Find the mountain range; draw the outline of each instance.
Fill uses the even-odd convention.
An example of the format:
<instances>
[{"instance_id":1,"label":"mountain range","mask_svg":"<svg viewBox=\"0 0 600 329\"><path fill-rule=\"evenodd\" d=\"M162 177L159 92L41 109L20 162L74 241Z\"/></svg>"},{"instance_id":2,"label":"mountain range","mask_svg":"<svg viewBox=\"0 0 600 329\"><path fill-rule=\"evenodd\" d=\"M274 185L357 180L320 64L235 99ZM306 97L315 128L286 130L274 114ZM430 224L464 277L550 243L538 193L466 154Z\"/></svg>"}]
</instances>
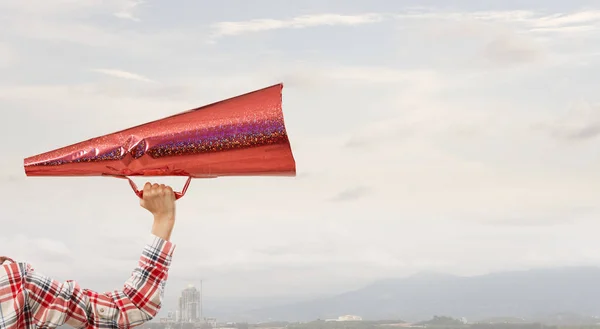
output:
<instances>
[{"instance_id":1,"label":"mountain range","mask_svg":"<svg viewBox=\"0 0 600 329\"><path fill-rule=\"evenodd\" d=\"M286 321L309 321L317 319L330 319L347 314L360 315L364 320L398 319L417 321L430 318L434 315L443 315L466 318L470 321L496 317L516 317L525 319L556 318L558 314L583 314L589 316L587 321L595 321L592 316L600 313L600 268L592 267L569 267L497 273L467 277L430 273L395 279L382 280L360 289L329 297L284 304L280 305L222 315L232 319L256 322L268 319Z\"/></svg>"}]
</instances>

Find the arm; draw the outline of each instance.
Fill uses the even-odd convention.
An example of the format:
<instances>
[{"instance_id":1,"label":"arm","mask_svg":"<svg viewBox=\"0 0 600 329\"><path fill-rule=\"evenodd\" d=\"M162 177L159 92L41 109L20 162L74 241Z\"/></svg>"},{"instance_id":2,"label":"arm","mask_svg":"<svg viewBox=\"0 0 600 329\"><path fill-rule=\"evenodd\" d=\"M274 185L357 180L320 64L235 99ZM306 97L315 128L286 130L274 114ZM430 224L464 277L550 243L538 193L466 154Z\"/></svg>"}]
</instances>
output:
<instances>
[{"instance_id":1,"label":"arm","mask_svg":"<svg viewBox=\"0 0 600 329\"><path fill-rule=\"evenodd\" d=\"M39 328L54 328L64 324L77 328L130 328L141 324L153 318L159 311L173 251L175 246L169 241L175 220L175 195L172 188L162 185L146 183L140 205L154 215L151 240L144 249L137 268L121 290L102 294L86 289L82 289L74 280L61 283L37 273L28 265L22 282L26 300L25 317Z\"/></svg>"},{"instance_id":2,"label":"arm","mask_svg":"<svg viewBox=\"0 0 600 329\"><path fill-rule=\"evenodd\" d=\"M82 289L75 281L68 281L61 283L39 274L29 267L24 278L24 287L32 320L38 328L55 328L61 325L66 324L75 328L82 328L90 325L94 328L130 328L144 323L152 319L160 311L162 296L168 275L168 271L175 246L170 242L153 235L144 249L140 258L138 266L124 285L122 290L102 294L86 289Z\"/></svg>"}]
</instances>

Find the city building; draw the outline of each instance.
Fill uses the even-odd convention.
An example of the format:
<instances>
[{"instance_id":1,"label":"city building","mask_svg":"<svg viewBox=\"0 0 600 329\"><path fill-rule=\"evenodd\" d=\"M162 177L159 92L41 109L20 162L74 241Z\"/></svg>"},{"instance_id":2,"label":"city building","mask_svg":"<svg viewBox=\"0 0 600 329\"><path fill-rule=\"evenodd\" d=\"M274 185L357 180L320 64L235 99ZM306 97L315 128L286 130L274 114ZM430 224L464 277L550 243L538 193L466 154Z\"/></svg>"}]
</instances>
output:
<instances>
[{"instance_id":1,"label":"city building","mask_svg":"<svg viewBox=\"0 0 600 329\"><path fill-rule=\"evenodd\" d=\"M205 317L206 325L207 323L209 327L210 325L210 328L216 328L217 326L217 320L216 318L208 317L206 319Z\"/></svg>"},{"instance_id":2,"label":"city building","mask_svg":"<svg viewBox=\"0 0 600 329\"><path fill-rule=\"evenodd\" d=\"M362 321L362 318L360 316L352 315L344 315L339 317L338 316L338 321Z\"/></svg>"},{"instance_id":3,"label":"city building","mask_svg":"<svg viewBox=\"0 0 600 329\"><path fill-rule=\"evenodd\" d=\"M179 308L177 322L187 322L194 323L202 321L200 308L201 298L201 292L192 285L182 291L181 297L179 299Z\"/></svg>"},{"instance_id":4,"label":"city building","mask_svg":"<svg viewBox=\"0 0 600 329\"><path fill-rule=\"evenodd\" d=\"M176 320L176 313L177 312L169 311L167 315L167 318L169 322L175 322Z\"/></svg>"}]
</instances>

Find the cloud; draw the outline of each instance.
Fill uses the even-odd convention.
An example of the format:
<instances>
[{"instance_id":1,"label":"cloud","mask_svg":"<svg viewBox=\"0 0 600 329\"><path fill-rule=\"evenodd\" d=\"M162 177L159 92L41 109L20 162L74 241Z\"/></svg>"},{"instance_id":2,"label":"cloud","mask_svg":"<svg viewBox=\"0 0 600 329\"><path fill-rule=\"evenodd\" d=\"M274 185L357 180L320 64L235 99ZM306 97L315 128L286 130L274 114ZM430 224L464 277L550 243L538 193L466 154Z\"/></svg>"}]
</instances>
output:
<instances>
[{"instance_id":1,"label":"cloud","mask_svg":"<svg viewBox=\"0 0 600 329\"><path fill-rule=\"evenodd\" d=\"M27 236L20 234L13 234L15 235L2 237L0 246L0 250L16 260L20 261L51 262L58 262L60 263L72 261L72 252L68 246L62 241L48 238Z\"/></svg>"},{"instance_id":2,"label":"cloud","mask_svg":"<svg viewBox=\"0 0 600 329\"><path fill-rule=\"evenodd\" d=\"M298 16L287 20L267 19L256 19L247 21L229 22L221 22L212 24L213 33L213 37L232 36L281 29L298 29L315 27L320 26L350 26L381 22L386 17L382 14L368 13L367 14L353 15L329 14L318 14Z\"/></svg>"},{"instance_id":3,"label":"cloud","mask_svg":"<svg viewBox=\"0 0 600 329\"><path fill-rule=\"evenodd\" d=\"M600 134L600 104L592 104L588 102L580 102L570 107L566 114L547 122L538 123L533 126L534 130L542 130L547 132L552 136L560 140L571 141L585 141L597 138Z\"/></svg>"},{"instance_id":4,"label":"cloud","mask_svg":"<svg viewBox=\"0 0 600 329\"><path fill-rule=\"evenodd\" d=\"M520 228L533 228L537 227L544 228L560 226L564 227L575 224L589 224L597 218L600 209L594 205L577 206L567 205L555 205L542 208L530 208L523 205L517 205L510 211L505 211L498 209L487 211L483 209L472 212L466 209L460 214L455 215L457 219L465 222L475 224L475 223L487 226L509 227Z\"/></svg>"},{"instance_id":5,"label":"cloud","mask_svg":"<svg viewBox=\"0 0 600 329\"><path fill-rule=\"evenodd\" d=\"M540 15L534 11L526 10L485 11L449 11L441 10L438 8L421 8L423 9L410 10L394 15L396 19L420 20L437 21L441 20L446 21L452 21L459 22L463 21L480 22L488 22L503 23L507 22L516 23L524 23L529 22Z\"/></svg>"},{"instance_id":6,"label":"cloud","mask_svg":"<svg viewBox=\"0 0 600 329\"><path fill-rule=\"evenodd\" d=\"M366 124L348 138L344 146L354 151L363 150L373 150L379 148L386 148L389 143L393 143L399 145L411 138L425 132L423 125L431 124L417 118L410 117L410 115L400 117L390 118Z\"/></svg>"},{"instance_id":7,"label":"cloud","mask_svg":"<svg viewBox=\"0 0 600 329\"><path fill-rule=\"evenodd\" d=\"M343 202L354 201L362 198L367 196L371 191L371 189L365 186L359 186L347 189L339 193L330 200L336 202Z\"/></svg>"},{"instance_id":8,"label":"cloud","mask_svg":"<svg viewBox=\"0 0 600 329\"><path fill-rule=\"evenodd\" d=\"M75 14L79 14L87 12L105 13L118 12L128 13L144 1L136 0L107 0L103 1L91 0L63 0L50 2L41 0L32 0L26 3L17 2L8 0L0 0L0 9L4 11L11 11L12 13L33 15L37 18L64 17Z\"/></svg>"},{"instance_id":9,"label":"cloud","mask_svg":"<svg viewBox=\"0 0 600 329\"><path fill-rule=\"evenodd\" d=\"M492 29L502 29L509 30L513 32L534 33L560 33L564 34L592 32L600 30L600 11L594 10L586 10L569 13L559 13L548 15L542 11L529 10L485 11L445 11L434 8L425 9L412 10L393 16L397 19L412 21L427 21L433 24L441 22L454 22L460 24L463 30L462 33L477 34L481 33L471 29L475 24L480 28L487 30Z\"/></svg>"},{"instance_id":10,"label":"cloud","mask_svg":"<svg viewBox=\"0 0 600 329\"><path fill-rule=\"evenodd\" d=\"M593 138L597 137L600 133L600 122L595 122L597 123L588 124L577 127L568 127L561 131L557 131L558 136L573 140L584 140Z\"/></svg>"},{"instance_id":11,"label":"cloud","mask_svg":"<svg viewBox=\"0 0 600 329\"><path fill-rule=\"evenodd\" d=\"M399 20L422 23L417 26L418 31L441 42L447 43L458 40L469 45L472 49L479 48L481 52L478 56L482 56L488 63L504 66L519 64L524 64L536 62L544 58L545 52L538 34L531 33L540 18L540 14L532 11L501 11L479 12L454 12L442 13L438 11L430 12L425 11L402 14L397 16ZM472 67L478 63L469 58L469 63Z\"/></svg>"},{"instance_id":12,"label":"cloud","mask_svg":"<svg viewBox=\"0 0 600 329\"><path fill-rule=\"evenodd\" d=\"M307 89L312 88L317 88L321 90L332 87L343 86L361 86L368 87L396 85L406 87L402 90L410 90L415 93L419 88L424 89L431 89L436 87L439 82L439 73L429 69L402 69L392 68L380 65L340 65L333 64L325 66L302 63L295 63L294 68L285 68L281 70L284 72L276 75L281 77L279 80L284 81L286 87Z\"/></svg>"},{"instance_id":13,"label":"cloud","mask_svg":"<svg viewBox=\"0 0 600 329\"><path fill-rule=\"evenodd\" d=\"M596 10L590 10L586 11L582 11L574 13L566 14L560 13L542 17L535 20L532 25L538 28L556 28L567 27L571 28L585 26L591 26L587 24L591 24L593 26L597 25L600 21L600 11Z\"/></svg>"},{"instance_id":14,"label":"cloud","mask_svg":"<svg viewBox=\"0 0 600 329\"><path fill-rule=\"evenodd\" d=\"M123 4L123 8L119 11L114 13L114 17L115 16L122 19L130 20L135 22L139 22L141 20L137 17L133 15L135 14L133 13L138 6L142 5L146 1L139 0L136 0L132 1L127 1L127 2Z\"/></svg>"},{"instance_id":15,"label":"cloud","mask_svg":"<svg viewBox=\"0 0 600 329\"><path fill-rule=\"evenodd\" d=\"M14 49L7 44L3 43L0 43L0 69L6 68L11 66L17 59L16 53L15 53Z\"/></svg>"},{"instance_id":16,"label":"cloud","mask_svg":"<svg viewBox=\"0 0 600 329\"><path fill-rule=\"evenodd\" d=\"M412 137L416 133L414 127L409 124L402 126L397 126L393 125L382 125L381 130L377 131L364 130L351 136L347 141L344 146L351 149L358 150L372 150L378 148L385 148L390 138L396 143L401 143L408 138Z\"/></svg>"},{"instance_id":17,"label":"cloud","mask_svg":"<svg viewBox=\"0 0 600 329\"><path fill-rule=\"evenodd\" d=\"M533 40L529 40L512 35L502 35L495 38L485 46L483 53L485 58L495 63L504 65L507 64L520 64L533 62L541 58L543 52L537 47L536 47Z\"/></svg>"},{"instance_id":18,"label":"cloud","mask_svg":"<svg viewBox=\"0 0 600 329\"><path fill-rule=\"evenodd\" d=\"M2 16L2 34L17 37L17 40L32 42L37 46L43 45L45 41L59 42L68 47L70 53L63 56L71 59L73 65L78 64L83 57L69 56L82 47L89 47L94 48L85 59L95 63L94 56L108 50L103 57L107 60L111 60L113 56L121 57L133 55L138 59L161 55L172 59L174 55L181 56L181 48L192 47L197 39L202 37L202 32L195 28L194 33L188 33L184 30L168 29L162 29L149 31L140 29L135 25L105 24L106 20L100 19L81 19L81 17L116 17L136 21L140 19L134 13L144 1L133 0L108 0L104 1L90 0L75 1L65 0L49 2L45 1L33 0L27 3L0 0L0 13L10 12L11 14Z\"/></svg>"},{"instance_id":19,"label":"cloud","mask_svg":"<svg viewBox=\"0 0 600 329\"><path fill-rule=\"evenodd\" d=\"M155 81L152 80L143 76L133 73L125 71L113 69L92 69L91 71L118 78L133 80L144 82L154 83Z\"/></svg>"},{"instance_id":20,"label":"cloud","mask_svg":"<svg viewBox=\"0 0 600 329\"><path fill-rule=\"evenodd\" d=\"M535 33L560 35L587 34L600 31L600 11L590 10L588 11L583 11L567 14L554 14L549 16L539 17L528 22L528 31Z\"/></svg>"}]
</instances>

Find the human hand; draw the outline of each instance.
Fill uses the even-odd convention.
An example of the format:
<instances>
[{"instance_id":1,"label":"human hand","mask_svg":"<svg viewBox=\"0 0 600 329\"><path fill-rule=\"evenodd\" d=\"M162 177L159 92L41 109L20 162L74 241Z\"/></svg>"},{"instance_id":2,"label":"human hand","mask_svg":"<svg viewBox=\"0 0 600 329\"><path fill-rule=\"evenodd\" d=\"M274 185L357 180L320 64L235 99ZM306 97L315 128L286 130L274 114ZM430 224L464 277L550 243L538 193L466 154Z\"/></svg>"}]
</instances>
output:
<instances>
[{"instance_id":1,"label":"human hand","mask_svg":"<svg viewBox=\"0 0 600 329\"><path fill-rule=\"evenodd\" d=\"M154 221L151 233L165 240L169 241L175 220L175 195L171 187L165 186L163 183L162 185L146 183L143 190L143 195L140 201L141 206L151 212L154 216Z\"/></svg>"}]
</instances>

